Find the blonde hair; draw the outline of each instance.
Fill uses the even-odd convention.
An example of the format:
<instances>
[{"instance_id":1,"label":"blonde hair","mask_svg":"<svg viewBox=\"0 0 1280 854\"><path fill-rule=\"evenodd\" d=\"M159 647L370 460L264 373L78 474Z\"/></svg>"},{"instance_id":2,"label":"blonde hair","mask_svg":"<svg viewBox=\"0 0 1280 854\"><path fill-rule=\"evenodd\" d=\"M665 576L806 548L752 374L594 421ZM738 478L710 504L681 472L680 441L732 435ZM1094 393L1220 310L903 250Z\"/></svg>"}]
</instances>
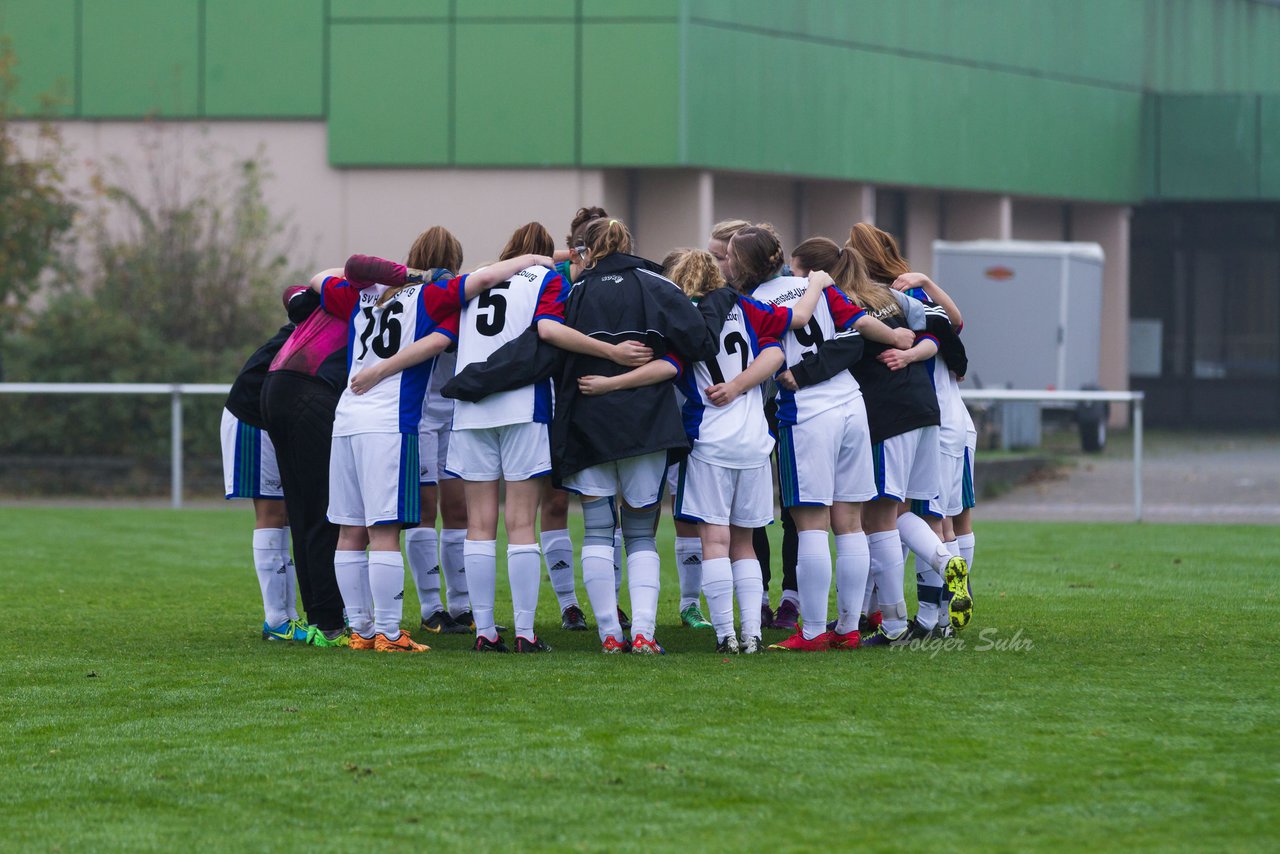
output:
<instances>
[{"instance_id":1,"label":"blonde hair","mask_svg":"<svg viewBox=\"0 0 1280 854\"><path fill-rule=\"evenodd\" d=\"M742 229L751 225L748 221L740 219L730 219L716 223L712 228L710 235L710 239L720 240L727 243L736 233Z\"/></svg>"},{"instance_id":2,"label":"blonde hair","mask_svg":"<svg viewBox=\"0 0 1280 854\"><path fill-rule=\"evenodd\" d=\"M901 275L910 272L910 265L902 255L897 242L892 235L868 223L857 223L851 228L850 236L845 245L854 249L864 258L868 275L873 279L883 282L891 282Z\"/></svg>"},{"instance_id":3,"label":"blonde hair","mask_svg":"<svg viewBox=\"0 0 1280 854\"><path fill-rule=\"evenodd\" d=\"M664 270L670 279L680 286L684 293L692 299L701 297L713 291L725 286L725 281L714 258L710 253L700 249L683 249L672 253L668 258L669 264L664 263Z\"/></svg>"},{"instance_id":4,"label":"blonde hair","mask_svg":"<svg viewBox=\"0 0 1280 854\"><path fill-rule=\"evenodd\" d=\"M839 255L831 269L827 271L840 289L855 303L875 316L881 318L903 314L896 299L885 286L873 282L868 275L865 261L859 252L849 246L845 246L839 250Z\"/></svg>"},{"instance_id":5,"label":"blonde hair","mask_svg":"<svg viewBox=\"0 0 1280 854\"><path fill-rule=\"evenodd\" d=\"M591 261L587 268L594 267L599 260L609 255L617 253L630 253L632 249L632 237L626 225L618 219L597 218L589 222L584 230L583 239Z\"/></svg>"}]
</instances>

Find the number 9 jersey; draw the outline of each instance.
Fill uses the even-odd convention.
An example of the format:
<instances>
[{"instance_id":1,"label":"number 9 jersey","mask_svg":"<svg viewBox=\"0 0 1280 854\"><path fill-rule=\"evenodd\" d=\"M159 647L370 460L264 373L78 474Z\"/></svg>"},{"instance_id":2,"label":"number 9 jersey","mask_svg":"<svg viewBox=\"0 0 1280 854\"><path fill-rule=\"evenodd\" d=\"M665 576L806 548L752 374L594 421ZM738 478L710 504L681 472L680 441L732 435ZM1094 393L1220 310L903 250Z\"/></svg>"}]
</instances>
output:
<instances>
[{"instance_id":1,"label":"number 9 jersey","mask_svg":"<svg viewBox=\"0 0 1280 854\"><path fill-rule=\"evenodd\" d=\"M465 276L423 284L405 286L379 306L379 301L387 289L381 284L359 290L340 277L325 278L321 288L321 307L332 315L349 319L348 350L348 380L361 371L391 357L410 344L436 331L457 340L458 318L464 296ZM435 362L433 358L386 378L362 395L356 395L348 385L343 391L336 410L333 431L335 437L371 433L400 433L417 435L425 393Z\"/></svg>"},{"instance_id":2,"label":"number 9 jersey","mask_svg":"<svg viewBox=\"0 0 1280 854\"><path fill-rule=\"evenodd\" d=\"M564 322L564 306L569 290L561 274L542 266L533 266L523 270L479 295L464 307L461 317L456 371L460 373L470 364L485 361L503 345L519 336L541 319ZM488 396L477 402L455 401L453 430L492 428L515 424L550 423L552 415L551 381L547 379L531 385Z\"/></svg>"}]
</instances>

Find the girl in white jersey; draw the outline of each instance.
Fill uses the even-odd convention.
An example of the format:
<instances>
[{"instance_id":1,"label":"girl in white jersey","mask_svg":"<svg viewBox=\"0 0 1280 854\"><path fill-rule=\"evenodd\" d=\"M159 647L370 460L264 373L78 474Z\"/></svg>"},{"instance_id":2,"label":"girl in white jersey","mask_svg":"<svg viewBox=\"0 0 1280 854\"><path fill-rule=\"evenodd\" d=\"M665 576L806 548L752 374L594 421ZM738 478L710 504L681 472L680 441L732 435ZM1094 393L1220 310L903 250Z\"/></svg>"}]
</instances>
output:
<instances>
[{"instance_id":1,"label":"girl in white jersey","mask_svg":"<svg viewBox=\"0 0 1280 854\"><path fill-rule=\"evenodd\" d=\"M847 371L809 387L798 389L785 372L779 376L778 409L779 431L779 469L783 505L790 507L798 530L797 582L803 626L793 636L770 648L812 652L842 647L826 628L827 605L832 577L832 564L827 529L835 530L837 556L835 566L842 603L849 590L858 590L853 600L860 603L868 566L868 556L859 518L861 502L875 496L866 413L856 381ZM807 292L808 280L780 275L784 256L776 233L767 224L741 229L729 242L729 261L735 285L769 305L793 305ZM864 334L888 344L904 342L832 287L826 287L811 320L804 328L787 332L782 342L788 369L838 334Z\"/></svg>"},{"instance_id":2,"label":"girl in white jersey","mask_svg":"<svg viewBox=\"0 0 1280 854\"><path fill-rule=\"evenodd\" d=\"M494 266L471 276L454 277L445 269L408 277L404 267L382 263L392 275L364 272L375 267L366 256L352 256L345 276L322 274L312 280L326 312L350 318L349 377L392 358L412 342L423 340L424 362L361 394L351 387L344 390L336 409L330 467L330 520L341 527L334 565L352 631L352 648L420 652L428 650L401 631L404 571L399 534L402 525L419 523L418 430L423 398L432 367L431 358L456 339L458 314L467 299L504 280L515 271L547 259L525 257Z\"/></svg>"},{"instance_id":3,"label":"girl in white jersey","mask_svg":"<svg viewBox=\"0 0 1280 854\"><path fill-rule=\"evenodd\" d=\"M677 385L684 395L683 416L692 446L689 456L679 464L673 514L683 524L697 523L702 559L702 583L716 635L718 652L755 654L762 649L760 602L765 588L753 543L753 532L773 521L773 501L771 455L774 443L765 418L760 386L784 364L780 339L788 330L806 326L830 277L818 272L794 308L767 305L737 293L720 329L718 354L685 370ZM711 253L685 249L670 267L670 276L695 302L726 285ZM734 633L733 602L736 589L742 624L741 643Z\"/></svg>"}]
</instances>

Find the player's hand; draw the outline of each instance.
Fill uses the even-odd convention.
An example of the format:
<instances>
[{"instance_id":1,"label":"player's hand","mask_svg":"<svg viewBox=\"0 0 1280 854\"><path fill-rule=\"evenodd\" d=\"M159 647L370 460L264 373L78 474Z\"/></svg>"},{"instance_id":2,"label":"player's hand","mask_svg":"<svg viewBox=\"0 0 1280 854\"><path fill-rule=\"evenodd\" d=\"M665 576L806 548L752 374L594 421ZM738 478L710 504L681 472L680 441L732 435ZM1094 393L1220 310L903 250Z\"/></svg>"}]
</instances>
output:
<instances>
[{"instance_id":1,"label":"player's hand","mask_svg":"<svg viewBox=\"0 0 1280 854\"><path fill-rule=\"evenodd\" d=\"M364 394L381 382L385 378L384 373L379 366L373 366L362 370L353 377L350 382L350 386L353 392L358 395Z\"/></svg>"},{"instance_id":2,"label":"player's hand","mask_svg":"<svg viewBox=\"0 0 1280 854\"><path fill-rule=\"evenodd\" d=\"M892 371L896 371L906 367L912 360L907 357L905 350L893 349L882 351L877 357L878 361L885 365Z\"/></svg>"},{"instance_id":3,"label":"player's hand","mask_svg":"<svg viewBox=\"0 0 1280 854\"><path fill-rule=\"evenodd\" d=\"M633 368L646 364L654 358L653 349L637 341L625 341L613 346L613 354L610 359L621 366Z\"/></svg>"},{"instance_id":4,"label":"player's hand","mask_svg":"<svg viewBox=\"0 0 1280 854\"><path fill-rule=\"evenodd\" d=\"M555 269L555 262L554 258L548 256L537 254L531 254L527 256L528 264L525 266L543 266L553 270Z\"/></svg>"},{"instance_id":5,"label":"player's hand","mask_svg":"<svg viewBox=\"0 0 1280 854\"><path fill-rule=\"evenodd\" d=\"M789 391L798 391L799 388L791 371L787 370L777 375L775 379L776 383L781 387Z\"/></svg>"},{"instance_id":6,"label":"player's hand","mask_svg":"<svg viewBox=\"0 0 1280 854\"><path fill-rule=\"evenodd\" d=\"M590 375L579 378L578 382L580 393L586 396L598 396L614 390L613 385L613 378L595 375Z\"/></svg>"},{"instance_id":7,"label":"player's hand","mask_svg":"<svg viewBox=\"0 0 1280 854\"><path fill-rule=\"evenodd\" d=\"M927 275L917 272L908 272L897 277L891 286L894 290L905 291L915 287L927 288L933 284L931 280Z\"/></svg>"},{"instance_id":8,"label":"player's hand","mask_svg":"<svg viewBox=\"0 0 1280 854\"><path fill-rule=\"evenodd\" d=\"M741 395L741 390L737 388L735 383L729 382L710 386L705 389L706 394L711 403L718 407L722 407L726 406Z\"/></svg>"},{"instance_id":9,"label":"player's hand","mask_svg":"<svg viewBox=\"0 0 1280 854\"><path fill-rule=\"evenodd\" d=\"M911 348L915 343L915 334L912 330L905 328L896 328L892 330L893 346L899 350L906 350Z\"/></svg>"},{"instance_id":10,"label":"player's hand","mask_svg":"<svg viewBox=\"0 0 1280 854\"><path fill-rule=\"evenodd\" d=\"M819 270L814 270L809 272L808 279L810 286L814 286L824 288L835 284L834 280L827 272Z\"/></svg>"}]
</instances>

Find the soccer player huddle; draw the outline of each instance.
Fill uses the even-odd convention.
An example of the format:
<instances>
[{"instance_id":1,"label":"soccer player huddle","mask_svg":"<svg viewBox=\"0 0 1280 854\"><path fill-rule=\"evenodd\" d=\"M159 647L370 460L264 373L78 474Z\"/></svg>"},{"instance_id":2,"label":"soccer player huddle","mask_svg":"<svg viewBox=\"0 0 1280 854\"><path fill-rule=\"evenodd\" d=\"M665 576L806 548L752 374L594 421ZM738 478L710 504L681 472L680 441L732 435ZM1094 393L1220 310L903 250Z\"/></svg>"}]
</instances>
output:
<instances>
[{"instance_id":1,"label":"soccer player huddle","mask_svg":"<svg viewBox=\"0 0 1280 854\"><path fill-rule=\"evenodd\" d=\"M584 533L577 561L603 653L662 654L656 635L661 565L655 533L665 492L671 491L683 625L714 632L718 653L760 653L763 627L793 631L770 650L815 651L891 646L950 635L970 622L974 427L957 389L967 370L959 308L935 282L908 267L893 236L865 222L854 225L844 243L809 237L786 255L772 226L737 220L718 223L704 249L676 249L660 265L634 254L628 226L599 208L582 208L573 218L564 250L538 222L518 228L495 261L463 274L463 247L445 228L434 226L415 239L404 264L361 254L283 294L290 322L250 357L229 394L222 429L226 496L255 499L253 554L264 605L263 638L382 651L428 651L402 628L405 575L401 530L427 633L473 633L476 652L549 653L534 624L544 561L566 630L586 630L567 519L571 493L580 498ZM507 533L506 561L514 623L509 647L495 618L499 511ZM772 610L769 539L777 498L783 510L782 598ZM909 619L903 578L908 551L915 554L918 609ZM625 568L632 615L618 607ZM833 579L838 613L827 614ZM295 611L299 592L307 620Z\"/></svg>"}]
</instances>

